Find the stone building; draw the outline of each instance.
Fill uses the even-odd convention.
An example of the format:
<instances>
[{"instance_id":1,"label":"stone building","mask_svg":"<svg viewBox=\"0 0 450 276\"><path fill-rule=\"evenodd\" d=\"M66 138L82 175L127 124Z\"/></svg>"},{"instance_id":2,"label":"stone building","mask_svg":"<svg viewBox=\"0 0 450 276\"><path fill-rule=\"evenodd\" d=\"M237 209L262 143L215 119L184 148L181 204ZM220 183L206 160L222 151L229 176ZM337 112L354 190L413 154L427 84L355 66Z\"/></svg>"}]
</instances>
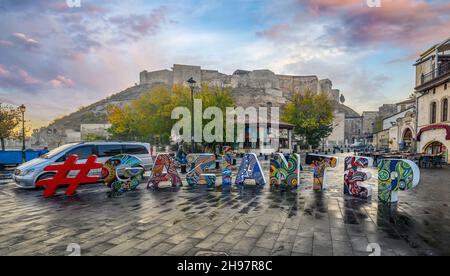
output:
<instances>
[{"instance_id":1,"label":"stone building","mask_svg":"<svg viewBox=\"0 0 450 276\"><path fill-rule=\"evenodd\" d=\"M88 138L92 138L102 140L108 140L111 135L108 131L111 127L113 125L109 124L81 124L80 128L81 136L81 141L86 141Z\"/></svg>"},{"instance_id":2,"label":"stone building","mask_svg":"<svg viewBox=\"0 0 450 276\"><path fill-rule=\"evenodd\" d=\"M450 144L450 116L449 111L450 89L450 38L438 44L421 54L419 58L414 65L416 68L416 81L415 90L417 94L417 108L418 112L417 121L417 151L432 154L443 154L447 162L450 161L448 151Z\"/></svg>"},{"instance_id":3,"label":"stone building","mask_svg":"<svg viewBox=\"0 0 450 276\"><path fill-rule=\"evenodd\" d=\"M395 108L396 112L384 118L382 122L382 127L383 131L388 133L388 141L387 145L384 142L383 146L386 146L392 151L411 151L415 150L415 140L416 128L415 123L416 119L416 98L413 94L411 97L404 101L395 104Z\"/></svg>"}]
</instances>

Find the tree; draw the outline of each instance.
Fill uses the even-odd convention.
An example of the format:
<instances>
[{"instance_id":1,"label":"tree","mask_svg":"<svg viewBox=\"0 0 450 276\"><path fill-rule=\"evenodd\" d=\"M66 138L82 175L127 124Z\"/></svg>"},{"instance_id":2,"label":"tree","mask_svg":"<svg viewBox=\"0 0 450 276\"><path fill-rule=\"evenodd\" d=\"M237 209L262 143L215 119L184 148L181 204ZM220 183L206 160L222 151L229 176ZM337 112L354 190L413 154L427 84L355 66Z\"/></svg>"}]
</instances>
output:
<instances>
[{"instance_id":1,"label":"tree","mask_svg":"<svg viewBox=\"0 0 450 276\"><path fill-rule=\"evenodd\" d=\"M1 149L5 151L5 139L16 137L17 133L15 131L21 121L21 115L20 111L16 108L9 105L5 105L0 102L0 131Z\"/></svg>"},{"instance_id":2,"label":"tree","mask_svg":"<svg viewBox=\"0 0 450 276\"><path fill-rule=\"evenodd\" d=\"M289 102L287 103L282 112L281 119L286 122L294 125L294 132L305 140L307 145L309 145L315 148L319 146L321 139L328 137L333 130L333 126L332 126L334 118L333 111L333 102L326 93L315 94L308 90L302 93L300 92L295 93Z\"/></svg>"},{"instance_id":3,"label":"tree","mask_svg":"<svg viewBox=\"0 0 450 276\"><path fill-rule=\"evenodd\" d=\"M112 135L112 139L149 141L153 143L166 144L170 143L171 132L172 128L176 121L171 119L172 110L176 107L184 107L191 108L191 93L188 87L181 85L174 85L171 90L164 86L158 86L134 100L124 107L112 106L108 107L108 118L112 126L109 131ZM206 85L202 85L200 91L195 93L195 99L202 99L202 111L211 106L218 106L224 113L227 106L231 107L235 104L229 89L210 88Z\"/></svg>"}]
</instances>

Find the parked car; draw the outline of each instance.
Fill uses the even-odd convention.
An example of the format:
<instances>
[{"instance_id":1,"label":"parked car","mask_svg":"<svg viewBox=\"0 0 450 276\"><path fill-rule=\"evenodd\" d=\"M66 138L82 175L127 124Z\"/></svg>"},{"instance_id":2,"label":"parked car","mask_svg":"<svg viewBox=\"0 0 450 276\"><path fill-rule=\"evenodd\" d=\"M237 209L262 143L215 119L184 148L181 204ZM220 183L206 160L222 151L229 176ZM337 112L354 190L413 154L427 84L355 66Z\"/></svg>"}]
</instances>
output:
<instances>
[{"instance_id":1,"label":"parked car","mask_svg":"<svg viewBox=\"0 0 450 276\"><path fill-rule=\"evenodd\" d=\"M350 145L351 149L362 150L366 148L368 146L361 142L356 142Z\"/></svg>"},{"instance_id":2,"label":"parked car","mask_svg":"<svg viewBox=\"0 0 450 276\"><path fill-rule=\"evenodd\" d=\"M45 172L44 169L47 165L62 163L71 155L79 155L79 163L85 163L89 156L94 154L98 156L98 161L103 163L112 157L121 154L129 154L137 157L142 161L142 165L145 170L151 169L153 165L153 161L150 152L150 144L146 143L105 142L95 142L91 143L79 143L67 144L57 148L40 157L23 164L16 169L13 175L13 179L20 188L35 188L35 185L38 181L52 177L55 174L51 172ZM89 175L101 175L101 170L92 170Z\"/></svg>"}]
</instances>

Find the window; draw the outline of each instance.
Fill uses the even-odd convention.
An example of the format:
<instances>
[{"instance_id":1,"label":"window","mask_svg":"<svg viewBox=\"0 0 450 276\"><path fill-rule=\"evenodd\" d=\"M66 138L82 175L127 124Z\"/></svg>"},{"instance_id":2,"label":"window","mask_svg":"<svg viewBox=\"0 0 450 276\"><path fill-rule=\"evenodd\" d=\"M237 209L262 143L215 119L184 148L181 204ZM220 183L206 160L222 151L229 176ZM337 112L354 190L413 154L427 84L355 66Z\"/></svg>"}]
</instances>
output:
<instances>
[{"instance_id":1,"label":"window","mask_svg":"<svg viewBox=\"0 0 450 276\"><path fill-rule=\"evenodd\" d=\"M447 90L448 85L447 82L444 86L444 90Z\"/></svg>"},{"instance_id":2,"label":"window","mask_svg":"<svg viewBox=\"0 0 450 276\"><path fill-rule=\"evenodd\" d=\"M117 155L122 154L122 146L120 145L104 145L102 146L98 146L98 156L101 157L112 157Z\"/></svg>"},{"instance_id":3,"label":"window","mask_svg":"<svg viewBox=\"0 0 450 276\"><path fill-rule=\"evenodd\" d=\"M436 102L432 102L434 103L431 103L430 112L431 116L430 117L430 123L432 124L436 123L437 107L437 106Z\"/></svg>"},{"instance_id":4,"label":"window","mask_svg":"<svg viewBox=\"0 0 450 276\"><path fill-rule=\"evenodd\" d=\"M148 150L143 146L137 145L126 145L124 148L124 153L132 155L138 155L149 154Z\"/></svg>"},{"instance_id":5,"label":"window","mask_svg":"<svg viewBox=\"0 0 450 276\"><path fill-rule=\"evenodd\" d=\"M442 108L442 121L444 122L448 121L449 117L448 119L448 99L444 99L443 101Z\"/></svg>"},{"instance_id":6,"label":"window","mask_svg":"<svg viewBox=\"0 0 450 276\"><path fill-rule=\"evenodd\" d=\"M79 160L84 160L90 158L88 157L94 154L94 146L81 146L79 147L74 149L68 152L64 157L60 158L59 162L62 162L66 160L66 158L72 155L77 155L79 158Z\"/></svg>"}]
</instances>

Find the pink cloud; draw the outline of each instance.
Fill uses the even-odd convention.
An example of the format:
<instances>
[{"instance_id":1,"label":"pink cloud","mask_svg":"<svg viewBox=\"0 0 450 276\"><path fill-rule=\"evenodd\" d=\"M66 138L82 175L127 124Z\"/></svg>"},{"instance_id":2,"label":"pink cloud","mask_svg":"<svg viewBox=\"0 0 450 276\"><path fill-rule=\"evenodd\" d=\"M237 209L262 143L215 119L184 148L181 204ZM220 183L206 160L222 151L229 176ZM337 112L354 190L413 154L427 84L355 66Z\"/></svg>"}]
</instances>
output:
<instances>
[{"instance_id":1,"label":"pink cloud","mask_svg":"<svg viewBox=\"0 0 450 276\"><path fill-rule=\"evenodd\" d=\"M116 25L120 31L126 34L129 38L137 39L145 35L152 35L156 33L160 27L167 19L167 7L160 7L153 10L148 14L133 14L126 16L116 16L109 18L110 22Z\"/></svg>"},{"instance_id":2,"label":"pink cloud","mask_svg":"<svg viewBox=\"0 0 450 276\"><path fill-rule=\"evenodd\" d=\"M0 77L5 77L9 76L10 72L3 66L0 64Z\"/></svg>"},{"instance_id":3,"label":"pink cloud","mask_svg":"<svg viewBox=\"0 0 450 276\"><path fill-rule=\"evenodd\" d=\"M58 75L57 78L53 79L48 82L51 87L55 88L71 87L75 86L75 84L71 79L64 76Z\"/></svg>"},{"instance_id":4,"label":"pink cloud","mask_svg":"<svg viewBox=\"0 0 450 276\"><path fill-rule=\"evenodd\" d=\"M42 81L38 79L33 77L26 71L22 69L18 69L17 74L21 81L26 84L34 85L42 83Z\"/></svg>"},{"instance_id":5,"label":"pink cloud","mask_svg":"<svg viewBox=\"0 0 450 276\"><path fill-rule=\"evenodd\" d=\"M257 35L265 37L271 39L277 39L282 38L293 28L287 24L276 24L278 25L273 25L273 26L263 31L259 32L257 32Z\"/></svg>"},{"instance_id":6,"label":"pink cloud","mask_svg":"<svg viewBox=\"0 0 450 276\"><path fill-rule=\"evenodd\" d=\"M322 24L326 29L322 38L336 44L341 44L352 47L360 46L389 44L411 49L414 53L441 41L450 36L450 3L441 1L432 3L421 0L382 0L381 8L371 8L367 5L365 0L297 0L299 11L293 20L275 25L257 33L271 39L277 40L286 38L293 28L299 24Z\"/></svg>"},{"instance_id":7,"label":"pink cloud","mask_svg":"<svg viewBox=\"0 0 450 276\"><path fill-rule=\"evenodd\" d=\"M13 46L13 43L10 41L4 40L0 40L0 44L1 46L5 46L10 47L8 46Z\"/></svg>"}]
</instances>

